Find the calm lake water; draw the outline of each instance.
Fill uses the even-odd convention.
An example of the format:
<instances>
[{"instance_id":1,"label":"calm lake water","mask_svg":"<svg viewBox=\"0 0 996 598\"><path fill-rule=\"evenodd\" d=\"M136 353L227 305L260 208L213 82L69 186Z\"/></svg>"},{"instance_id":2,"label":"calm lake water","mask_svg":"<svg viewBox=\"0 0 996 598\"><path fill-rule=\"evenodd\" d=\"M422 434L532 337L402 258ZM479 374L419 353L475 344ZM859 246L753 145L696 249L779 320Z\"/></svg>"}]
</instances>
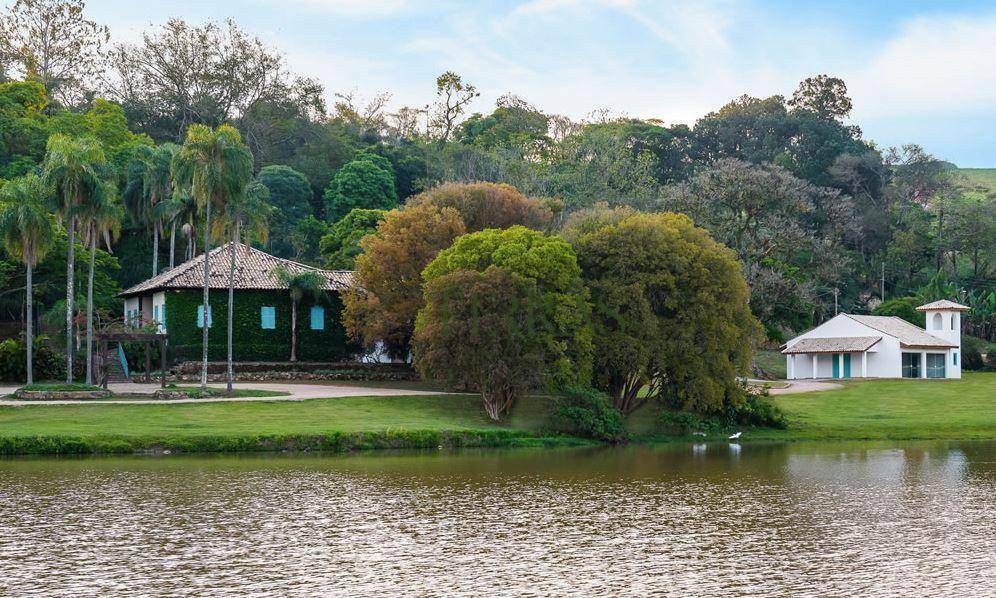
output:
<instances>
[{"instance_id":1,"label":"calm lake water","mask_svg":"<svg viewBox=\"0 0 996 598\"><path fill-rule=\"evenodd\" d=\"M937 595L996 595L996 443L821 444L628 447L615 449L499 450L342 456L249 456L0 460L0 594L11 596L209 594L350 595L539 595L593 593L603 595Z\"/></svg>"}]
</instances>

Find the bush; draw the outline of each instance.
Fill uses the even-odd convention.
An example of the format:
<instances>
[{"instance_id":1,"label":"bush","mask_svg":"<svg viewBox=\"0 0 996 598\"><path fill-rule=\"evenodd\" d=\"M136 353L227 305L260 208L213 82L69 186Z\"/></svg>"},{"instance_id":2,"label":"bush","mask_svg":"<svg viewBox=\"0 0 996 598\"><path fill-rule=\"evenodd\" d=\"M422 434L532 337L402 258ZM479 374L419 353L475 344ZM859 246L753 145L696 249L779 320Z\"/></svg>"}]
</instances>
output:
<instances>
[{"instance_id":1,"label":"bush","mask_svg":"<svg viewBox=\"0 0 996 598\"><path fill-rule=\"evenodd\" d=\"M616 443L625 440L626 434L622 416L619 411L612 407L607 395L596 390L585 388L569 388L555 402L553 412L554 427L557 431L581 437Z\"/></svg>"},{"instance_id":2,"label":"bush","mask_svg":"<svg viewBox=\"0 0 996 598\"><path fill-rule=\"evenodd\" d=\"M663 434L683 436L696 432L714 433L738 427L765 427L783 429L787 427L787 421L782 411L767 398L767 390L756 392L748 389L739 403L727 405L722 412L710 414L701 414L678 410L675 405L664 405L658 417L658 427Z\"/></svg>"},{"instance_id":3,"label":"bush","mask_svg":"<svg viewBox=\"0 0 996 598\"><path fill-rule=\"evenodd\" d=\"M962 343L962 370L982 370L987 366L983 359L983 354L987 352L988 344L985 340L970 336L964 335ZM992 352L989 350L990 362L992 359Z\"/></svg>"},{"instance_id":4,"label":"bush","mask_svg":"<svg viewBox=\"0 0 996 598\"><path fill-rule=\"evenodd\" d=\"M7 382L24 382L26 378L26 344L23 340L10 338L0 342L0 381ZM44 339L36 338L34 345L34 356L33 360L34 372L34 378L38 380L59 379L65 377L65 368L62 358L45 345L39 341Z\"/></svg>"},{"instance_id":5,"label":"bush","mask_svg":"<svg viewBox=\"0 0 996 598\"><path fill-rule=\"evenodd\" d=\"M765 427L783 429L787 427L787 421L783 412L768 399L768 391L765 389L759 392L748 391L743 401L739 405L727 407L727 419L734 425Z\"/></svg>"}]
</instances>

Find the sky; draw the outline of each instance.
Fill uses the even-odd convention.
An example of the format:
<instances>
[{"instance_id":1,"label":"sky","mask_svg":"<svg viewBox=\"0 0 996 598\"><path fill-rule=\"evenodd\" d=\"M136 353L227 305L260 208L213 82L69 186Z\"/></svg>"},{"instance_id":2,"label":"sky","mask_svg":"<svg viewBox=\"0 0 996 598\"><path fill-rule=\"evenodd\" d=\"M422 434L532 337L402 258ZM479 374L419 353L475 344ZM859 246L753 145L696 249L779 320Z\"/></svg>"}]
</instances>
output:
<instances>
[{"instance_id":1,"label":"sky","mask_svg":"<svg viewBox=\"0 0 996 598\"><path fill-rule=\"evenodd\" d=\"M424 105L434 100L434 77L453 69L482 92L470 109L487 113L502 94L515 93L544 111L579 118L601 108L614 114L689 124L741 94L790 96L799 81L819 72L844 78L855 105L850 120L882 148L916 142L935 155L964 167L996 167L996 3L989 1L846 0L815 2L780 0L699 0L686 2L626 0L526 0L521 2L424 0L179 0L151 3L131 0L88 0L87 13L110 27L115 41L138 41L143 30L176 16L193 23L231 18L281 52L294 72L319 79L329 92L352 92L362 99L384 91L392 92L391 107Z\"/></svg>"}]
</instances>

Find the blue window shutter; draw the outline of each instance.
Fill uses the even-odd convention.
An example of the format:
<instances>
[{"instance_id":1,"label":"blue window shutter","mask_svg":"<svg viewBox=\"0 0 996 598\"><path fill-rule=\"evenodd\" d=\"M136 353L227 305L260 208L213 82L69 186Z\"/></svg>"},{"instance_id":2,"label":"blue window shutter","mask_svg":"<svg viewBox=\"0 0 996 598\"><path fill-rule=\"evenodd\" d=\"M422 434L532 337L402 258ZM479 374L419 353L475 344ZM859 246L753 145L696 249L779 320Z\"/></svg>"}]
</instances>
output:
<instances>
[{"instance_id":1,"label":"blue window shutter","mask_svg":"<svg viewBox=\"0 0 996 598\"><path fill-rule=\"evenodd\" d=\"M275 329L275 307L271 306L261 306L261 329Z\"/></svg>"},{"instance_id":2,"label":"blue window shutter","mask_svg":"<svg viewBox=\"0 0 996 598\"><path fill-rule=\"evenodd\" d=\"M324 307L315 305L311 307L311 330L324 330L324 326L325 322L324 317Z\"/></svg>"},{"instance_id":3,"label":"blue window shutter","mask_svg":"<svg viewBox=\"0 0 996 598\"><path fill-rule=\"evenodd\" d=\"M160 317L161 315L161 324L163 329L165 330L166 326L166 308L165 303L161 308Z\"/></svg>"},{"instance_id":4,"label":"blue window shutter","mask_svg":"<svg viewBox=\"0 0 996 598\"><path fill-rule=\"evenodd\" d=\"M204 314L203 305L198 305L197 312L197 328L203 328L204 324ZM212 314L212 310L210 305L208 305L207 316L207 324L209 328L213 326Z\"/></svg>"},{"instance_id":5,"label":"blue window shutter","mask_svg":"<svg viewBox=\"0 0 996 598\"><path fill-rule=\"evenodd\" d=\"M955 350L955 352L953 352L953 365L957 366L958 364L958 354Z\"/></svg>"},{"instance_id":6,"label":"blue window shutter","mask_svg":"<svg viewBox=\"0 0 996 598\"><path fill-rule=\"evenodd\" d=\"M159 307L160 306L156 305L153 310L153 318L155 322L159 322Z\"/></svg>"}]
</instances>

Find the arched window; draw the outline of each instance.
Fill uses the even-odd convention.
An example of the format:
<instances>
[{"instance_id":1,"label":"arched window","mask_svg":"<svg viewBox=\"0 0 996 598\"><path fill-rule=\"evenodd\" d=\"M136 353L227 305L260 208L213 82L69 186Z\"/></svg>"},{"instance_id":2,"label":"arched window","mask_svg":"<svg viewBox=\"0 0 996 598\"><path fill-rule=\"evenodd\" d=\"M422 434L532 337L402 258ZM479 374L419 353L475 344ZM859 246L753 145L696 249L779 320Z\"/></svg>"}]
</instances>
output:
<instances>
[{"instance_id":1,"label":"arched window","mask_svg":"<svg viewBox=\"0 0 996 598\"><path fill-rule=\"evenodd\" d=\"M943 319L941 313L936 313L933 317L933 330L943 330Z\"/></svg>"},{"instance_id":2,"label":"arched window","mask_svg":"<svg viewBox=\"0 0 996 598\"><path fill-rule=\"evenodd\" d=\"M950 326L952 331L956 330L956 322L957 314L951 314L950 321Z\"/></svg>"}]
</instances>

